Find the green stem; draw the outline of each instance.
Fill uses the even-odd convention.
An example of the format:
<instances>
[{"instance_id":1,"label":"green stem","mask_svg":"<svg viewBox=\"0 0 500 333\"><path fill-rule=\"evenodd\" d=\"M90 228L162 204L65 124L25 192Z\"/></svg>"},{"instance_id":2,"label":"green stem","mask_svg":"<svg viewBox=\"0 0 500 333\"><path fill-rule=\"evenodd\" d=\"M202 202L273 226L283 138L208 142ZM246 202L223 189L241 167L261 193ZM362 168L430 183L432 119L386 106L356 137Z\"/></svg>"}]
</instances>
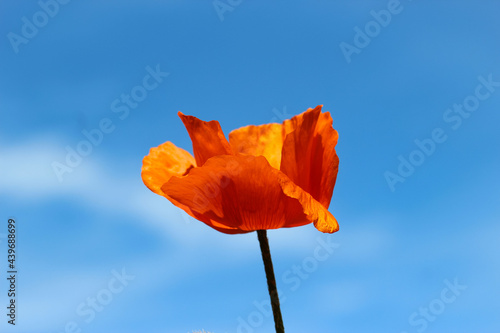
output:
<instances>
[{"instance_id":1,"label":"green stem","mask_svg":"<svg viewBox=\"0 0 500 333\"><path fill-rule=\"evenodd\" d=\"M270 295L275 325L276 333L285 333L280 307L279 299L273 267L269 245L266 230L257 230L257 233L265 269L268 287L269 295Z\"/></svg>"}]
</instances>

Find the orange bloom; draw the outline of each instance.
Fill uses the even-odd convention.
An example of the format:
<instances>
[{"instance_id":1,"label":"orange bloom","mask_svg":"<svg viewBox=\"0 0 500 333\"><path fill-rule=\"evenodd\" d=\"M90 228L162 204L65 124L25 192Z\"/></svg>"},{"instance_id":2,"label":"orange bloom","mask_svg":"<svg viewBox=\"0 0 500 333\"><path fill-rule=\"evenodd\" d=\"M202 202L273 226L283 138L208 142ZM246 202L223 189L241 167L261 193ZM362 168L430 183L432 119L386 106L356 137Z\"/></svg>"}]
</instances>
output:
<instances>
[{"instance_id":1,"label":"orange bloom","mask_svg":"<svg viewBox=\"0 0 500 333\"><path fill-rule=\"evenodd\" d=\"M195 218L217 230L229 234L246 233L251 231L301 226L312 222L319 231L330 233L336 232L339 228L336 219L328 210L336 179L339 161L335 149L339 134L332 128L332 119L329 112L321 112L322 106L318 106L279 124L253 125L240 128L231 132L227 141L217 120L208 122L178 112L192 140L194 157L188 152L168 142L151 149L149 154L143 159L142 178L146 186L155 193L163 196Z\"/></svg>"}]
</instances>

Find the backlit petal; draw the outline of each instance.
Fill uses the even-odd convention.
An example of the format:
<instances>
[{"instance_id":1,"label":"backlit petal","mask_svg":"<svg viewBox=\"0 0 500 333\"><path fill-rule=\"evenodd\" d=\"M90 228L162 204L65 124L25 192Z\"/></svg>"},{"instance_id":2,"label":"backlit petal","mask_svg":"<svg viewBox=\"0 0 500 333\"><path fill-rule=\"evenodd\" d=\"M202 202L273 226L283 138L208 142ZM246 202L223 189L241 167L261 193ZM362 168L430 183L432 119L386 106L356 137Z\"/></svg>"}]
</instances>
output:
<instances>
[{"instance_id":1,"label":"backlit petal","mask_svg":"<svg viewBox=\"0 0 500 333\"><path fill-rule=\"evenodd\" d=\"M219 123L215 120L208 122L203 121L193 116L187 116L180 112L177 113L183 122L188 132L193 144L193 151L197 166L202 166L210 157L219 155L232 154L232 150L222 131Z\"/></svg>"},{"instance_id":2,"label":"backlit petal","mask_svg":"<svg viewBox=\"0 0 500 333\"><path fill-rule=\"evenodd\" d=\"M282 145L285 137L284 129L282 124L272 123L270 124L260 125L258 126L252 125L233 130L229 135L229 141L234 152L237 153L247 154L256 156L263 155L274 168L279 169L280 167Z\"/></svg>"},{"instance_id":3,"label":"backlit petal","mask_svg":"<svg viewBox=\"0 0 500 333\"><path fill-rule=\"evenodd\" d=\"M209 159L203 167L193 169L186 177L179 178L174 177L161 188L167 195L186 207L197 215L219 223L229 228L235 228L245 232L263 229L274 229L284 227L304 225L312 222L305 213L299 198L294 198L284 193L280 179L289 179L278 170L271 166L263 156L256 157L248 155L221 155Z\"/></svg>"},{"instance_id":4,"label":"backlit petal","mask_svg":"<svg viewBox=\"0 0 500 333\"><path fill-rule=\"evenodd\" d=\"M338 138L338 132L332 128L332 119L329 112L321 113L321 106L318 106L290 119L285 121L283 125L287 134L283 144L281 164L280 169L296 184L310 194L326 208L329 206L335 183L338 170L338 165L339 161L335 149Z\"/></svg>"},{"instance_id":5,"label":"backlit petal","mask_svg":"<svg viewBox=\"0 0 500 333\"><path fill-rule=\"evenodd\" d=\"M303 207L303 211L309 222L313 222L315 227L320 231L327 233L333 233L339 230L339 226L337 221L333 215L328 211L326 207L316 200L308 193L298 186L285 175L280 172L279 181L283 191L287 195L298 200Z\"/></svg>"},{"instance_id":6,"label":"backlit petal","mask_svg":"<svg viewBox=\"0 0 500 333\"><path fill-rule=\"evenodd\" d=\"M161 187L173 177L183 177L189 173L196 163L192 155L188 152L176 146L170 142L166 142L157 147L150 149L150 153L143 159L143 163L141 175L144 183L150 190L157 194L164 196L175 205L184 210L190 215L195 218L201 220L215 229L225 233L241 233L242 231L222 225L193 212L187 207L181 204L162 191Z\"/></svg>"},{"instance_id":7,"label":"backlit petal","mask_svg":"<svg viewBox=\"0 0 500 333\"><path fill-rule=\"evenodd\" d=\"M329 112L321 113L322 106L318 106L279 124L268 124L256 126L252 125L236 129L229 134L229 140L234 152L257 156L261 155L265 157L273 167L281 170L326 207L330 204L338 170L338 157L335 151L335 147L339 134L332 128L332 119ZM281 162L284 155L285 161Z\"/></svg>"},{"instance_id":8,"label":"backlit petal","mask_svg":"<svg viewBox=\"0 0 500 333\"><path fill-rule=\"evenodd\" d=\"M159 195L164 195L164 194L160 187L169 180L173 176L182 176L186 174L188 170L195 166L196 162L192 155L188 152L176 146L171 142L166 142L157 147L151 148L149 154L143 158L143 162L141 175L144 183L150 190Z\"/></svg>"}]
</instances>

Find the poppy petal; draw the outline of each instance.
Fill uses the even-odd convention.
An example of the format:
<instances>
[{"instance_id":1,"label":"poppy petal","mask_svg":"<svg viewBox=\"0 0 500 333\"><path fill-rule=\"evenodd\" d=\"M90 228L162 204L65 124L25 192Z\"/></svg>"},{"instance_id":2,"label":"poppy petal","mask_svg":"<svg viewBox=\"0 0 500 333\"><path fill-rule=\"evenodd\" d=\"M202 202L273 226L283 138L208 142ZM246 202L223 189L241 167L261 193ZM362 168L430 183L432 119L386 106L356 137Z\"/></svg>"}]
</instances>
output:
<instances>
[{"instance_id":1,"label":"poppy petal","mask_svg":"<svg viewBox=\"0 0 500 333\"><path fill-rule=\"evenodd\" d=\"M339 161L335 149L338 138L338 132L332 128L332 119L329 112L321 113L322 105L307 111L284 122L284 126L287 134L283 144L282 155L280 169L285 174L296 184L311 195L327 209L330 203L337 175Z\"/></svg>"},{"instance_id":2,"label":"poppy petal","mask_svg":"<svg viewBox=\"0 0 500 333\"><path fill-rule=\"evenodd\" d=\"M229 135L229 141L234 152L256 156L263 155L274 168L279 169L281 160L281 153L284 137L283 128L282 124L272 123L258 126L252 125L243 127L232 131Z\"/></svg>"},{"instance_id":3,"label":"poppy petal","mask_svg":"<svg viewBox=\"0 0 500 333\"><path fill-rule=\"evenodd\" d=\"M190 136L193 146L193 151L197 166L199 167L203 165L210 157L220 155L232 154L232 150L222 131L220 124L215 120L208 122L203 121L193 116L184 115L181 111L177 113L183 122Z\"/></svg>"},{"instance_id":4,"label":"poppy petal","mask_svg":"<svg viewBox=\"0 0 500 333\"><path fill-rule=\"evenodd\" d=\"M288 178L278 170L272 167L264 157L247 155L220 155L210 159L201 167L193 169L185 178L173 177L161 188L167 195L196 214L206 219L217 222L229 228L236 229L246 232L263 229L275 229L284 227L304 225L310 223L299 200L284 193L278 178Z\"/></svg>"},{"instance_id":5,"label":"poppy petal","mask_svg":"<svg viewBox=\"0 0 500 333\"><path fill-rule=\"evenodd\" d=\"M183 176L196 164L195 160L190 153L176 146L171 142L166 142L157 147L151 148L149 154L144 157L141 174L144 183L149 189L155 193L163 196L164 194L160 187L169 180L173 176Z\"/></svg>"},{"instance_id":6,"label":"poppy petal","mask_svg":"<svg viewBox=\"0 0 500 333\"><path fill-rule=\"evenodd\" d=\"M192 155L188 152L176 146L170 142L166 142L157 147L150 149L150 153L143 159L143 163L141 175L144 183L149 189L155 193L165 197L175 205L183 209L191 216L199 220L204 219L204 222L217 230L226 233L239 233L242 232L233 228L229 228L216 222L206 219L202 216L191 211L188 207L184 206L167 195L161 188L171 177L182 177L189 173L196 163Z\"/></svg>"},{"instance_id":7,"label":"poppy petal","mask_svg":"<svg viewBox=\"0 0 500 333\"><path fill-rule=\"evenodd\" d=\"M333 215L328 211L326 207L316 200L308 193L292 181L284 174L280 172L279 181L284 193L290 197L298 200L303 207L303 211L309 222L313 222L314 226L320 231L326 233L333 233L339 230L339 226L337 221ZM292 224L287 226L293 226Z\"/></svg>"}]
</instances>

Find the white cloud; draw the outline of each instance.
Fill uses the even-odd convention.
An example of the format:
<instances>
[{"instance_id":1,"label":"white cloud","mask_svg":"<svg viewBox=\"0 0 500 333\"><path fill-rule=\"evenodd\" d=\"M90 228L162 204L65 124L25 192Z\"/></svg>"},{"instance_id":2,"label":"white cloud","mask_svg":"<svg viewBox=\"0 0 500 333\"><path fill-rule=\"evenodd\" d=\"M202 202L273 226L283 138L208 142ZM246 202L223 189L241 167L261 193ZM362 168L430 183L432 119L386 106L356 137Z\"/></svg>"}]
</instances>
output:
<instances>
[{"instance_id":1,"label":"white cloud","mask_svg":"<svg viewBox=\"0 0 500 333\"><path fill-rule=\"evenodd\" d=\"M13 146L7 147L1 147L0 172L2 176L0 179L0 185L4 191L12 197L16 197L23 200L38 199L49 196L74 194L78 194L82 191L88 191L97 184L91 180L97 180L98 171L98 167L89 160L77 167L79 177L66 177L63 182L59 182L57 177L52 168L51 164L55 161L64 161L65 153L61 144L57 144L57 141L50 137L39 137L37 139Z\"/></svg>"}]
</instances>

